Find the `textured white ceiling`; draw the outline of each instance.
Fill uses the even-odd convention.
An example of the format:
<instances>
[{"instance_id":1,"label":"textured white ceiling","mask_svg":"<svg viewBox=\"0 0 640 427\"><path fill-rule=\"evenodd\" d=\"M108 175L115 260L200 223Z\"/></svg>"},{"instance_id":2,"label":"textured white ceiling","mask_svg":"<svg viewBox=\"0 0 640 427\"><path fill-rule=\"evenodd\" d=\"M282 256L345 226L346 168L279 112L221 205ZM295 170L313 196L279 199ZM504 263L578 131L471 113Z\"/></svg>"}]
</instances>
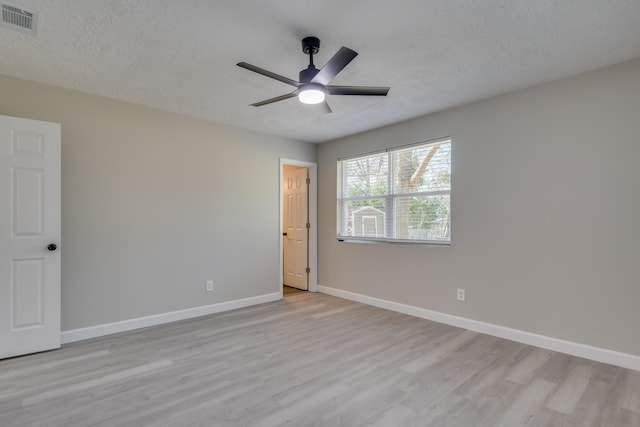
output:
<instances>
[{"instance_id":1,"label":"textured white ceiling","mask_svg":"<svg viewBox=\"0 0 640 427\"><path fill-rule=\"evenodd\" d=\"M313 0L213 0L7 0L9 4L39 13L38 32L34 37L0 27L0 73L92 93L304 141L322 142L554 79L640 57L640 0ZM296 98L257 108L247 104L290 92L292 87L235 66L241 60L297 80L298 71L306 67L308 57L301 52L300 40L309 34L321 38L321 48L315 63L321 67L343 44L361 54L331 83L339 85L392 86L387 97L329 96L332 114L322 114L317 107L301 105Z\"/></svg>"}]
</instances>

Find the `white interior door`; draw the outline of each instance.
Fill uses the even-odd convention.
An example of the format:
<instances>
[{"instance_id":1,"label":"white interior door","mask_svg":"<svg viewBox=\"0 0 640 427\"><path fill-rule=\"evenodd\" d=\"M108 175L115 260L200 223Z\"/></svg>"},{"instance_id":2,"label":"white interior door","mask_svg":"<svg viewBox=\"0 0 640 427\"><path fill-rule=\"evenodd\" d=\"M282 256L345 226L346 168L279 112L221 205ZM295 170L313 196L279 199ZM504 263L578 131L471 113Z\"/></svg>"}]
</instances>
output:
<instances>
[{"instance_id":1,"label":"white interior door","mask_svg":"<svg viewBox=\"0 0 640 427\"><path fill-rule=\"evenodd\" d=\"M308 231L307 227L308 217L308 169L304 167L290 166L284 166L283 177L284 186L283 227L284 240L283 251L283 284L300 289L307 290L308 284L307 276L308 256Z\"/></svg>"},{"instance_id":2,"label":"white interior door","mask_svg":"<svg viewBox=\"0 0 640 427\"><path fill-rule=\"evenodd\" d=\"M61 182L61 129L59 124L0 116L0 358L47 350L60 347L60 292Z\"/></svg>"}]
</instances>

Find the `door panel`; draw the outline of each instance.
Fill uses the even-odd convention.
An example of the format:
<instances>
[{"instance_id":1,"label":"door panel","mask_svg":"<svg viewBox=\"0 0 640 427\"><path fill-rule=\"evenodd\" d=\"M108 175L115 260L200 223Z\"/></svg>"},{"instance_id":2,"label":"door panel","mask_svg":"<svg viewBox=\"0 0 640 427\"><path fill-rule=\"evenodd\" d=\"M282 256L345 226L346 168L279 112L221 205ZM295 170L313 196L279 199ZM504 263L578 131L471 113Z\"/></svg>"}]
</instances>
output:
<instances>
[{"instance_id":1,"label":"door panel","mask_svg":"<svg viewBox=\"0 0 640 427\"><path fill-rule=\"evenodd\" d=\"M61 223L60 195L60 124L50 123L0 116L0 327L0 358L8 357L60 347L60 251ZM53 242L57 245L55 252L48 250L47 246Z\"/></svg>"},{"instance_id":2,"label":"door panel","mask_svg":"<svg viewBox=\"0 0 640 427\"><path fill-rule=\"evenodd\" d=\"M284 195L283 218L285 234L284 239L283 270L283 283L287 286L295 287L304 290L308 289L307 279L308 275L306 271L308 259L308 231L306 227L308 216L307 208L308 188L307 180L308 174L308 169L303 167L295 167L284 165Z\"/></svg>"},{"instance_id":3,"label":"door panel","mask_svg":"<svg viewBox=\"0 0 640 427\"><path fill-rule=\"evenodd\" d=\"M41 236L42 232L44 216L43 213L43 170L22 168L13 168L13 183L12 194L14 206L12 214L12 221L14 225L14 236Z\"/></svg>"},{"instance_id":4,"label":"door panel","mask_svg":"<svg viewBox=\"0 0 640 427\"><path fill-rule=\"evenodd\" d=\"M12 261L12 287L11 291L13 295L12 307L13 317L11 326L13 330L17 330L21 328L35 326L42 326L44 322L43 304L44 294L43 271L44 259L23 260Z\"/></svg>"}]
</instances>

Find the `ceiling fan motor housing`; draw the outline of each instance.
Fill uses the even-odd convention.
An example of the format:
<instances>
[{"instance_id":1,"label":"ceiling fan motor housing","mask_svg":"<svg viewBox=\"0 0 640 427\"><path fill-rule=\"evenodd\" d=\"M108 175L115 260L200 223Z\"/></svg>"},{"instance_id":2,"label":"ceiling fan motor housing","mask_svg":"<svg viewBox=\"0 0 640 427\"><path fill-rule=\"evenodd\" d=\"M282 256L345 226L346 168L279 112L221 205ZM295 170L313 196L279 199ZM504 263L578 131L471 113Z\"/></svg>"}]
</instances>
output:
<instances>
[{"instance_id":1,"label":"ceiling fan motor housing","mask_svg":"<svg viewBox=\"0 0 640 427\"><path fill-rule=\"evenodd\" d=\"M309 83L315 76L319 71L315 66L311 65L309 65L309 67L300 71L299 76L299 82L302 83Z\"/></svg>"}]
</instances>

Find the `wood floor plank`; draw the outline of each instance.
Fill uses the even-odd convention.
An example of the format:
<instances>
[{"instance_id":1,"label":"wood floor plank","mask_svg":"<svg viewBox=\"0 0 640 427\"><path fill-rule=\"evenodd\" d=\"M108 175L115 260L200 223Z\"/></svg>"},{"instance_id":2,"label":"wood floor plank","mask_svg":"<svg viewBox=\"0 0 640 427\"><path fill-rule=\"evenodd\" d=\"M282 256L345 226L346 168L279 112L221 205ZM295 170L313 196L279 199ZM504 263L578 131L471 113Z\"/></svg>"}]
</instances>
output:
<instances>
[{"instance_id":1,"label":"wood floor plank","mask_svg":"<svg viewBox=\"0 0 640 427\"><path fill-rule=\"evenodd\" d=\"M540 379L534 379L516 398L512 405L506 411L501 418L498 427L510 427L525 426L530 423L532 418L534 418L550 394L555 389L556 384Z\"/></svg>"},{"instance_id":2,"label":"wood floor plank","mask_svg":"<svg viewBox=\"0 0 640 427\"><path fill-rule=\"evenodd\" d=\"M539 348L533 348L533 346L527 356L515 365L507 376L507 380L520 384L524 384L528 382L536 370L549 360L553 353L551 351Z\"/></svg>"},{"instance_id":3,"label":"wood floor plank","mask_svg":"<svg viewBox=\"0 0 640 427\"><path fill-rule=\"evenodd\" d=\"M35 394L22 400L22 406L27 406L42 402L53 398L85 390L102 386L109 383L119 381L138 376L143 375L151 371L171 365L173 362L169 360L162 360L104 376L100 378L92 380L76 383L72 385L58 388Z\"/></svg>"},{"instance_id":4,"label":"wood floor plank","mask_svg":"<svg viewBox=\"0 0 640 427\"><path fill-rule=\"evenodd\" d=\"M9 377L34 375L43 371L50 371L65 365L69 365L85 361L89 359L99 358L110 355L109 350L102 350L56 360L52 359L38 364L34 366L33 364L25 364L21 367L15 366L17 367L8 368L0 373L0 382L7 381Z\"/></svg>"},{"instance_id":5,"label":"wood floor plank","mask_svg":"<svg viewBox=\"0 0 640 427\"><path fill-rule=\"evenodd\" d=\"M0 361L0 427L172 426L362 426L366 425L491 427L502 426L640 426L640 373L569 356L321 294L304 292L291 295L284 300L70 344L59 350Z\"/></svg>"},{"instance_id":6,"label":"wood floor plank","mask_svg":"<svg viewBox=\"0 0 640 427\"><path fill-rule=\"evenodd\" d=\"M477 333L470 331L463 331L453 338L444 343L438 347L424 354L419 355L418 357L402 366L402 369L410 373L416 373L427 368L455 351L459 347L463 345L475 337Z\"/></svg>"},{"instance_id":7,"label":"wood floor plank","mask_svg":"<svg viewBox=\"0 0 640 427\"><path fill-rule=\"evenodd\" d=\"M620 407L627 410L640 414L640 372L629 372L627 375L622 389L620 401Z\"/></svg>"},{"instance_id":8,"label":"wood floor plank","mask_svg":"<svg viewBox=\"0 0 640 427\"><path fill-rule=\"evenodd\" d=\"M549 400L545 406L550 409L566 414L572 414L587 388L591 376L590 367L585 364L574 364L569 370L566 376Z\"/></svg>"},{"instance_id":9,"label":"wood floor plank","mask_svg":"<svg viewBox=\"0 0 640 427\"><path fill-rule=\"evenodd\" d=\"M388 410L366 422L366 426L381 427L390 427L403 426L416 425L416 418L417 414L412 410L401 405L392 407Z\"/></svg>"}]
</instances>

